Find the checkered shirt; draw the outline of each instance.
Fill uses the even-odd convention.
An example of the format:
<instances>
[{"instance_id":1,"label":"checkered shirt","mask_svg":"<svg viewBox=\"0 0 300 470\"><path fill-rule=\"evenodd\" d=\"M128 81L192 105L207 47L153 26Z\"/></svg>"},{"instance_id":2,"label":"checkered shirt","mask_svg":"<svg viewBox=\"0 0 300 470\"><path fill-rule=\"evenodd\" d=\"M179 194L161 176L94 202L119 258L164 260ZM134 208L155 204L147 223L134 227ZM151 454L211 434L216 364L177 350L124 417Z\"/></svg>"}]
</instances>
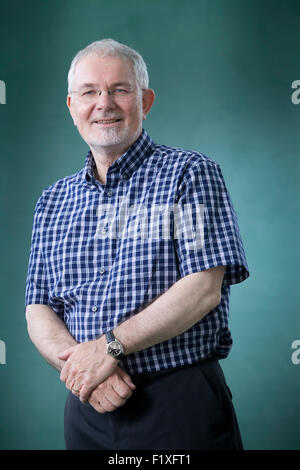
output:
<instances>
[{"instance_id":1,"label":"checkered shirt","mask_svg":"<svg viewBox=\"0 0 300 470\"><path fill-rule=\"evenodd\" d=\"M220 304L191 328L182 334L142 351L128 355L122 362L123 368L132 374L161 370L190 364L209 355L225 359L233 345L228 323L230 285L246 280L249 274L235 211L218 163L199 153L155 144L144 129L137 141L108 168L105 186L95 178L95 163L91 152L86 156L85 166L81 171L61 179L44 190L36 204L26 285L25 304L44 304L50 306L65 323L72 336L79 342L94 340L120 323L141 311L182 277L218 266L226 266Z\"/></svg>"}]
</instances>

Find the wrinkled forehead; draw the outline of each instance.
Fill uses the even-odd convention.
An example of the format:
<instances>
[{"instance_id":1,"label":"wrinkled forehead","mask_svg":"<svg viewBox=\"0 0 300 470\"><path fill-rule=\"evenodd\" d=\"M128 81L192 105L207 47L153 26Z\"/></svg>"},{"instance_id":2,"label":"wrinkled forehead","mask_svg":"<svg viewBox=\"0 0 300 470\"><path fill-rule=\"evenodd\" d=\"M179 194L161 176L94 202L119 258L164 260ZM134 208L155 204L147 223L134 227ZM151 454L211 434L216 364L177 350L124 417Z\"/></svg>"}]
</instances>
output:
<instances>
[{"instance_id":1,"label":"wrinkled forehead","mask_svg":"<svg viewBox=\"0 0 300 470\"><path fill-rule=\"evenodd\" d=\"M102 55L92 54L82 57L77 63L74 71L73 86L80 87L87 83L91 84L100 85L118 83L127 83L130 85L136 85L136 77L133 65L130 60L125 57L122 57L113 55Z\"/></svg>"}]
</instances>

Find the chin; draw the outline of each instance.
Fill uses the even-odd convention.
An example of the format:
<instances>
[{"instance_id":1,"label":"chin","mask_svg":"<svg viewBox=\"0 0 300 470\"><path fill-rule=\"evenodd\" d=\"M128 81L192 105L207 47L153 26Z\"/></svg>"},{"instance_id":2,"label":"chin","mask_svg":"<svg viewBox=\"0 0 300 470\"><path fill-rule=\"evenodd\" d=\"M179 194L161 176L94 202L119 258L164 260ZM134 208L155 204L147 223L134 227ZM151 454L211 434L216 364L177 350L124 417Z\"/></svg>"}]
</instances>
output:
<instances>
[{"instance_id":1,"label":"chin","mask_svg":"<svg viewBox=\"0 0 300 470\"><path fill-rule=\"evenodd\" d=\"M124 141L128 140L129 136L129 132L127 130L119 131L118 131L114 129L108 129L104 130L101 130L101 135L99 135L95 138L94 143L97 146L105 146L118 145L122 143Z\"/></svg>"},{"instance_id":2,"label":"chin","mask_svg":"<svg viewBox=\"0 0 300 470\"><path fill-rule=\"evenodd\" d=\"M90 139L89 145L97 150L98 149L112 147L117 146L121 146L124 148L124 152L132 145L139 136L140 132L132 133L127 129L121 130L123 131L118 131L114 129L108 129L103 132L101 130L101 135L96 136Z\"/></svg>"}]
</instances>

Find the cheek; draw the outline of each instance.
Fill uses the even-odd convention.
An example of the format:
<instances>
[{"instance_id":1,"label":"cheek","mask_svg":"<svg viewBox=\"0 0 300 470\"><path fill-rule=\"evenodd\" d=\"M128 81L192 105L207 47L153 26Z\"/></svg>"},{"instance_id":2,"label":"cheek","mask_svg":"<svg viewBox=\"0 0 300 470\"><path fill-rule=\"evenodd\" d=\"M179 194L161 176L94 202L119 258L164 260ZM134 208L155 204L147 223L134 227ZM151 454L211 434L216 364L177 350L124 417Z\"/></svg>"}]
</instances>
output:
<instances>
[{"instance_id":1,"label":"cheek","mask_svg":"<svg viewBox=\"0 0 300 470\"><path fill-rule=\"evenodd\" d=\"M88 121L88 119L92 111L90 108L89 108L77 106L74 109L74 118L73 118L77 123L77 125L81 125L81 126L87 123Z\"/></svg>"},{"instance_id":2,"label":"cheek","mask_svg":"<svg viewBox=\"0 0 300 470\"><path fill-rule=\"evenodd\" d=\"M82 113L78 113L76 117L77 125L77 127L82 129L88 126L89 125L89 121L88 116L89 118L89 113L85 112L80 112Z\"/></svg>"},{"instance_id":3,"label":"cheek","mask_svg":"<svg viewBox=\"0 0 300 470\"><path fill-rule=\"evenodd\" d=\"M130 107L131 108L127 110L127 114L128 118L132 124L136 124L135 125L141 121L142 121L143 111L141 104L142 103L136 103Z\"/></svg>"}]
</instances>

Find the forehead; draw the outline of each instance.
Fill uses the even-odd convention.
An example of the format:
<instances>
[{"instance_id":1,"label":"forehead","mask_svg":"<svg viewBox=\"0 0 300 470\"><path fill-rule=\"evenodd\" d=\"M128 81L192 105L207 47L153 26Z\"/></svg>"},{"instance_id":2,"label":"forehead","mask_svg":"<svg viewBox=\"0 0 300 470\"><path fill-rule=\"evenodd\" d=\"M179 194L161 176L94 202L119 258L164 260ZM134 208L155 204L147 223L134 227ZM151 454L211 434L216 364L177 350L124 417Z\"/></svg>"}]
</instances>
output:
<instances>
[{"instance_id":1,"label":"forehead","mask_svg":"<svg viewBox=\"0 0 300 470\"><path fill-rule=\"evenodd\" d=\"M122 58L115 56L104 56L90 55L92 56L87 56L80 59L76 66L75 70L73 83L77 86L81 86L85 83L92 83L97 84L125 82L132 84L135 82L135 75L133 65L126 58Z\"/></svg>"}]
</instances>

